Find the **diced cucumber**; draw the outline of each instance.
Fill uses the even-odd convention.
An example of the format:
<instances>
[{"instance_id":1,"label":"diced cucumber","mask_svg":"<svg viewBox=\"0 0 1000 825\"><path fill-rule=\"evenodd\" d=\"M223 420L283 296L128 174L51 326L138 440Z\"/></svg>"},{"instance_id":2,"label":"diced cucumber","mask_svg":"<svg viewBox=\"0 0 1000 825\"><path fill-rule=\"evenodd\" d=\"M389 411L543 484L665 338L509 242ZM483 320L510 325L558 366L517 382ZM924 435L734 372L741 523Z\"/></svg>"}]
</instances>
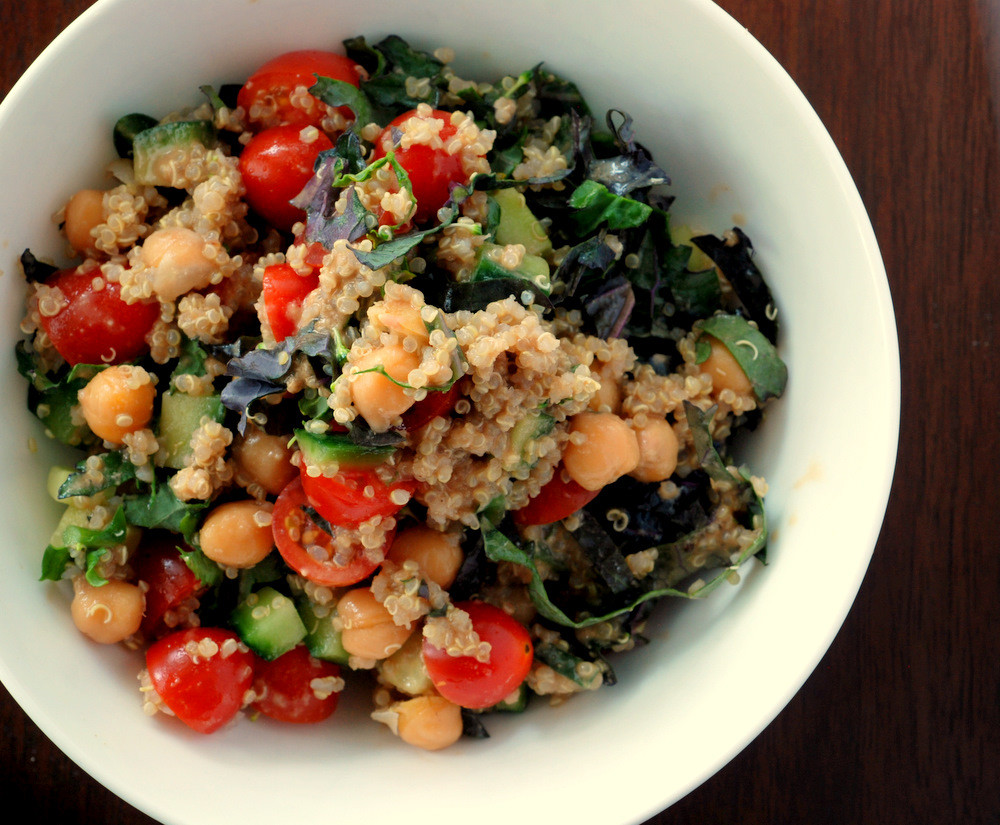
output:
<instances>
[{"instance_id":1,"label":"diced cucumber","mask_svg":"<svg viewBox=\"0 0 1000 825\"><path fill-rule=\"evenodd\" d=\"M137 134L157 125L158 121L151 116L139 113L133 113L122 116L116 123L113 130L113 140L116 151L121 158L133 158L133 142Z\"/></svg>"},{"instance_id":2,"label":"diced cucumber","mask_svg":"<svg viewBox=\"0 0 1000 825\"><path fill-rule=\"evenodd\" d=\"M402 647L382 662L380 666L380 679L403 693L412 696L433 692L433 683L423 662L422 653L422 634L414 632Z\"/></svg>"},{"instance_id":3,"label":"diced cucumber","mask_svg":"<svg viewBox=\"0 0 1000 825\"><path fill-rule=\"evenodd\" d=\"M316 605L306 597L302 596L296 600L296 606L300 617L306 630L304 641L311 654L316 658L346 665L350 656L342 645L341 632L334 627L333 621L337 614L335 608Z\"/></svg>"},{"instance_id":4,"label":"diced cucumber","mask_svg":"<svg viewBox=\"0 0 1000 825\"><path fill-rule=\"evenodd\" d=\"M513 269L507 269L496 258L496 254L502 247L498 244L486 242L480 247L476 266L469 280L480 281L517 277L529 282L533 286L547 294L551 291L550 268L548 262L542 257L526 253L517 267Z\"/></svg>"},{"instance_id":5,"label":"diced cucumber","mask_svg":"<svg viewBox=\"0 0 1000 825\"><path fill-rule=\"evenodd\" d=\"M183 186L175 177L174 169L185 169L195 147L213 148L217 142L216 129L210 121L201 120L161 123L139 132L132 138L133 162L136 181L141 184L170 187Z\"/></svg>"},{"instance_id":6,"label":"diced cucumber","mask_svg":"<svg viewBox=\"0 0 1000 825\"><path fill-rule=\"evenodd\" d=\"M513 456L518 461L533 464L535 460L531 460L529 446L533 441L550 433L555 426L555 419L550 415L541 410L526 416L517 422L511 432L506 456Z\"/></svg>"},{"instance_id":7,"label":"diced cucumber","mask_svg":"<svg viewBox=\"0 0 1000 825\"><path fill-rule=\"evenodd\" d=\"M365 446L354 443L348 435L340 433L314 434L302 429L294 431L295 442L301 450L306 463L309 467L330 468L336 467L341 470L360 469L378 466L387 460L396 451L394 446Z\"/></svg>"},{"instance_id":8,"label":"diced cucumber","mask_svg":"<svg viewBox=\"0 0 1000 825\"><path fill-rule=\"evenodd\" d=\"M164 466L173 469L182 469L191 455L190 441L192 436L205 418L218 422L223 420L225 412L220 395L195 396L173 391L162 394L161 409L157 432L157 438L165 457Z\"/></svg>"},{"instance_id":9,"label":"diced cucumber","mask_svg":"<svg viewBox=\"0 0 1000 825\"><path fill-rule=\"evenodd\" d=\"M526 709L529 699L530 691L526 684L522 683L513 693L493 706L488 711L499 712L518 713L522 712Z\"/></svg>"},{"instance_id":10,"label":"diced cucumber","mask_svg":"<svg viewBox=\"0 0 1000 825\"><path fill-rule=\"evenodd\" d=\"M253 650L265 659L272 660L295 647L306 638L306 629L292 600L271 587L265 586L242 601L231 614L231 623L243 641Z\"/></svg>"},{"instance_id":11,"label":"diced cucumber","mask_svg":"<svg viewBox=\"0 0 1000 825\"><path fill-rule=\"evenodd\" d=\"M684 225L670 225L670 241L675 245L689 246L692 250L686 269L692 272L699 272L716 268L714 262L699 248L690 242L695 233L690 226Z\"/></svg>"},{"instance_id":12,"label":"diced cucumber","mask_svg":"<svg viewBox=\"0 0 1000 825\"><path fill-rule=\"evenodd\" d=\"M46 488L48 493L53 500L62 503L68 503L59 499L59 489L73 471L69 468L57 465L50 468L46 482Z\"/></svg>"},{"instance_id":13,"label":"diced cucumber","mask_svg":"<svg viewBox=\"0 0 1000 825\"><path fill-rule=\"evenodd\" d=\"M63 511L59 521L49 541L50 546L61 548L67 546L64 536L65 530L69 527L79 527L86 528L88 525L88 511L74 507L66 507Z\"/></svg>"},{"instance_id":14,"label":"diced cucumber","mask_svg":"<svg viewBox=\"0 0 1000 825\"><path fill-rule=\"evenodd\" d=\"M528 207L523 193L513 188L495 190L491 196L500 207L500 218L494 234L497 244L523 244L528 254L534 256L545 256L552 252L552 245L545 229Z\"/></svg>"}]
</instances>

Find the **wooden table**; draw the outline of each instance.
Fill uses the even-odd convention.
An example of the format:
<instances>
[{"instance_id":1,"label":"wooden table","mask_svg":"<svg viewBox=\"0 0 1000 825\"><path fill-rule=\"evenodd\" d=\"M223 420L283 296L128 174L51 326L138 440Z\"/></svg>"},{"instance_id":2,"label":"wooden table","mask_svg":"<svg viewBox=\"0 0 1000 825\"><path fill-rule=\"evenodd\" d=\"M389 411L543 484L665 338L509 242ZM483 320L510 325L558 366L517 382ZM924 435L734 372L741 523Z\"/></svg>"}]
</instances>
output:
<instances>
[{"instance_id":1,"label":"wooden table","mask_svg":"<svg viewBox=\"0 0 1000 825\"><path fill-rule=\"evenodd\" d=\"M824 660L782 714L725 769L650 823L669 825L716 823L882 823L1000 823L1000 540L1000 483L993 463L1000 455L1000 395L994 335L1000 308L1000 104L1000 2L996 0L721 0L721 5L745 25L791 73L832 133L869 209L888 271L900 334L903 414L896 479L880 541L855 606ZM138 824L153 821L112 795L63 756L0 689L0 797L9 811L24 803L36 822ZM91 2L87 0L1 0L0 13L0 93L4 93L50 40Z\"/></svg>"}]
</instances>

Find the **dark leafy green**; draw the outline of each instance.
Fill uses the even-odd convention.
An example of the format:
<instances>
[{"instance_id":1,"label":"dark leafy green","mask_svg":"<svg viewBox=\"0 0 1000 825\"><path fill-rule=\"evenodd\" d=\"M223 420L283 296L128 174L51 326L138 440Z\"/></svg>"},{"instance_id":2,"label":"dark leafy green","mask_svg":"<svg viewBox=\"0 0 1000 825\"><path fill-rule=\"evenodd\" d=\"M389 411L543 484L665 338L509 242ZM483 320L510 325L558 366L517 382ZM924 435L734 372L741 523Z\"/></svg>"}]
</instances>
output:
<instances>
[{"instance_id":1,"label":"dark leafy green","mask_svg":"<svg viewBox=\"0 0 1000 825\"><path fill-rule=\"evenodd\" d=\"M700 235L692 238L692 243L704 252L717 265L731 285L748 318L755 321L761 333L773 343L777 343L778 332L777 309L769 288L753 258L753 246L748 236L738 227L734 227L729 235L730 240L711 235Z\"/></svg>"}]
</instances>

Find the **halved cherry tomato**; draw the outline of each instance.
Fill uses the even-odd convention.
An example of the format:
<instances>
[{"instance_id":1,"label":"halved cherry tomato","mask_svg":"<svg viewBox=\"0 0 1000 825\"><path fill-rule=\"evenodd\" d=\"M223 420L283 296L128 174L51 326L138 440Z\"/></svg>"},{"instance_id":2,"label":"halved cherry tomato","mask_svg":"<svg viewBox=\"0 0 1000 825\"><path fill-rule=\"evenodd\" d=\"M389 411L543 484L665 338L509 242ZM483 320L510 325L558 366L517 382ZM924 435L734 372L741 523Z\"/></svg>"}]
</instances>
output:
<instances>
[{"instance_id":1,"label":"halved cherry tomato","mask_svg":"<svg viewBox=\"0 0 1000 825\"><path fill-rule=\"evenodd\" d=\"M373 469L362 469L342 470L334 476L310 476L304 461L300 468L300 475L304 492L309 501L319 514L332 524L348 527L353 527L377 515L385 517L393 515L404 506L396 503L390 497L393 491L404 490L412 494L416 488L415 481L402 480L389 485L383 482ZM366 492L370 487L371 495Z\"/></svg>"},{"instance_id":2,"label":"halved cherry tomato","mask_svg":"<svg viewBox=\"0 0 1000 825\"><path fill-rule=\"evenodd\" d=\"M402 416L402 424L406 430L414 430L418 429L437 417L449 414L461 396L461 389L457 380L448 390L436 391L428 391L426 397L412 406Z\"/></svg>"},{"instance_id":3,"label":"halved cherry tomato","mask_svg":"<svg viewBox=\"0 0 1000 825\"><path fill-rule=\"evenodd\" d=\"M286 486L278 496L272 514L272 529L278 551L289 566L302 576L319 585L331 587L341 587L357 583L372 573L378 565L378 561L372 562L359 545L353 548L353 556L344 564L338 564L333 557L333 538L316 524L305 508L310 506L300 479L296 478ZM391 543L395 531L390 531L386 537L381 556ZM335 532L341 528L331 525Z\"/></svg>"},{"instance_id":4,"label":"halved cherry tomato","mask_svg":"<svg viewBox=\"0 0 1000 825\"><path fill-rule=\"evenodd\" d=\"M360 77L356 64L344 55L317 50L301 50L282 54L265 63L252 74L238 93L237 103L247 113L251 123L267 127L286 124L302 126L312 124L318 127L327 109L311 95L306 108L295 107L289 99L296 88L302 86L308 88L316 84L316 75L346 82L359 87ZM341 107L337 110L346 118L352 117L349 107ZM259 104L267 116L255 115L253 111L254 104Z\"/></svg>"},{"instance_id":5,"label":"halved cherry tomato","mask_svg":"<svg viewBox=\"0 0 1000 825\"><path fill-rule=\"evenodd\" d=\"M454 605L469 614L474 629L482 641L490 643L490 659L484 663L471 656L452 656L446 651L433 645L425 638L422 643L422 654L426 669L438 692L446 699L465 708L482 709L495 705L511 694L524 680L530 670L533 659L533 647L528 630L503 610L484 602L468 601Z\"/></svg>"},{"instance_id":6,"label":"halved cherry tomato","mask_svg":"<svg viewBox=\"0 0 1000 825\"><path fill-rule=\"evenodd\" d=\"M301 276L290 264L282 263L269 265L264 269L262 290L264 303L268 321L276 341L280 342L296 331L302 303L306 296L318 286L319 278L317 273Z\"/></svg>"},{"instance_id":7,"label":"halved cherry tomato","mask_svg":"<svg viewBox=\"0 0 1000 825\"><path fill-rule=\"evenodd\" d=\"M166 628L162 620L167 612L175 609L204 589L202 582L184 561L179 550L170 542L159 540L148 546L141 546L134 562L134 566L137 580L147 584L145 608L141 629L147 636L159 636Z\"/></svg>"},{"instance_id":8,"label":"halved cherry tomato","mask_svg":"<svg viewBox=\"0 0 1000 825\"><path fill-rule=\"evenodd\" d=\"M570 516L594 499L601 490L591 491L587 490L565 475L560 465L556 470L551 480L523 507L513 512L512 516L515 523L524 526L550 524Z\"/></svg>"},{"instance_id":9,"label":"halved cherry tomato","mask_svg":"<svg viewBox=\"0 0 1000 825\"><path fill-rule=\"evenodd\" d=\"M156 642L146 652L146 666L153 686L160 698L181 721L198 732L211 733L233 719L243 706L244 696L253 684L255 657L234 632L218 628L193 628L172 633Z\"/></svg>"},{"instance_id":10,"label":"halved cherry tomato","mask_svg":"<svg viewBox=\"0 0 1000 825\"><path fill-rule=\"evenodd\" d=\"M60 355L70 364L121 364L132 360L147 352L149 348L145 338L160 314L159 302L128 304L120 298L120 285L106 281L97 269L83 270L79 268L58 271L46 280L46 286L58 288L67 301L55 315L41 315L41 326ZM100 283L100 288L95 288L95 280Z\"/></svg>"},{"instance_id":11,"label":"halved cherry tomato","mask_svg":"<svg viewBox=\"0 0 1000 825\"><path fill-rule=\"evenodd\" d=\"M374 159L384 157L389 150L394 150L394 157L409 177L417 207L413 221L418 224L427 222L435 218L438 210L449 201L451 186L466 183L468 178L464 170L461 155L447 153L446 149L417 144L402 148L394 147L393 132L398 130L408 119L419 117L415 109L397 117L385 127L375 141ZM456 133L456 128L451 122L451 113L433 109L430 117L445 121L439 135L445 143Z\"/></svg>"},{"instance_id":12,"label":"halved cherry tomato","mask_svg":"<svg viewBox=\"0 0 1000 825\"><path fill-rule=\"evenodd\" d=\"M336 664L313 657L304 645L299 645L271 661L259 660L256 670L255 692L263 697L254 703L253 707L265 715L279 721L302 724L319 722L329 717L337 708L340 693L329 689L329 680L339 678L341 671Z\"/></svg>"},{"instance_id":13,"label":"halved cherry tomato","mask_svg":"<svg viewBox=\"0 0 1000 825\"><path fill-rule=\"evenodd\" d=\"M300 193L312 176L315 162L320 152L331 149L333 145L328 137L320 131L309 142L303 141L301 126L285 125L264 130L251 138L240 156L239 166L246 190L246 201L254 211L278 229L290 230L296 221L304 219L305 212L289 202Z\"/></svg>"}]
</instances>

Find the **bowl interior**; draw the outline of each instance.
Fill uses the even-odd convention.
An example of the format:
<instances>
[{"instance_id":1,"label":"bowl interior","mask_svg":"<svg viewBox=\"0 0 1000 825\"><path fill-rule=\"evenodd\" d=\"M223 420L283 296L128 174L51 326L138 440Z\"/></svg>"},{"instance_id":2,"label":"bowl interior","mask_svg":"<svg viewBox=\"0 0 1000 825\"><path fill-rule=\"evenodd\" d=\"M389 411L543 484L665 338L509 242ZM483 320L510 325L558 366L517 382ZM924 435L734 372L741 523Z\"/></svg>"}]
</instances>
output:
<instances>
[{"instance_id":1,"label":"bowl interior","mask_svg":"<svg viewBox=\"0 0 1000 825\"><path fill-rule=\"evenodd\" d=\"M173 0L167 5L100 0L43 54L0 108L0 179L6 202L0 233L5 350L14 346L24 293L15 262L22 249L59 258L62 246L49 217L77 187L99 184L111 154L110 125L126 111L164 112L199 102L198 85L240 81L265 58L291 48L334 47L347 36L398 33L422 48L453 47L463 76L491 78L544 62L578 83L597 113L614 106L632 114L640 137L671 175L678 219L717 233L739 223L750 236L778 301L783 327L781 350L791 374L787 395L772 410L746 456L770 484L768 508L773 534L768 566L751 565L741 583L700 602L670 605L653 628L653 643L616 663L619 685L550 709L539 703L524 716L491 723L491 737L432 755L404 747L377 725L365 722L367 696L349 697L331 725L303 730L247 721L207 738L143 715L134 677L142 664L138 655L88 644L71 626L66 589L37 583L40 555L58 515L44 491L45 474L58 452L24 408L24 387L10 356L2 360L0 453L19 470L0 479L0 601L18 624L0 636L0 678L29 714L71 758L127 801L166 823L262 822L335 810L350 820L383 806L388 776L411 824L448 822L474 810L481 823L506 822L537 806L556 806L579 825L636 822L671 804L724 765L776 715L811 672L843 621L865 572L883 515L894 463L899 406L898 358L890 297L874 237L858 194L828 134L792 82L746 31L710 2L699 0L622 0L613 4L570 0L444 3L385 0L376 6L327 0ZM219 792L250 786L267 792Z\"/></svg>"}]
</instances>

